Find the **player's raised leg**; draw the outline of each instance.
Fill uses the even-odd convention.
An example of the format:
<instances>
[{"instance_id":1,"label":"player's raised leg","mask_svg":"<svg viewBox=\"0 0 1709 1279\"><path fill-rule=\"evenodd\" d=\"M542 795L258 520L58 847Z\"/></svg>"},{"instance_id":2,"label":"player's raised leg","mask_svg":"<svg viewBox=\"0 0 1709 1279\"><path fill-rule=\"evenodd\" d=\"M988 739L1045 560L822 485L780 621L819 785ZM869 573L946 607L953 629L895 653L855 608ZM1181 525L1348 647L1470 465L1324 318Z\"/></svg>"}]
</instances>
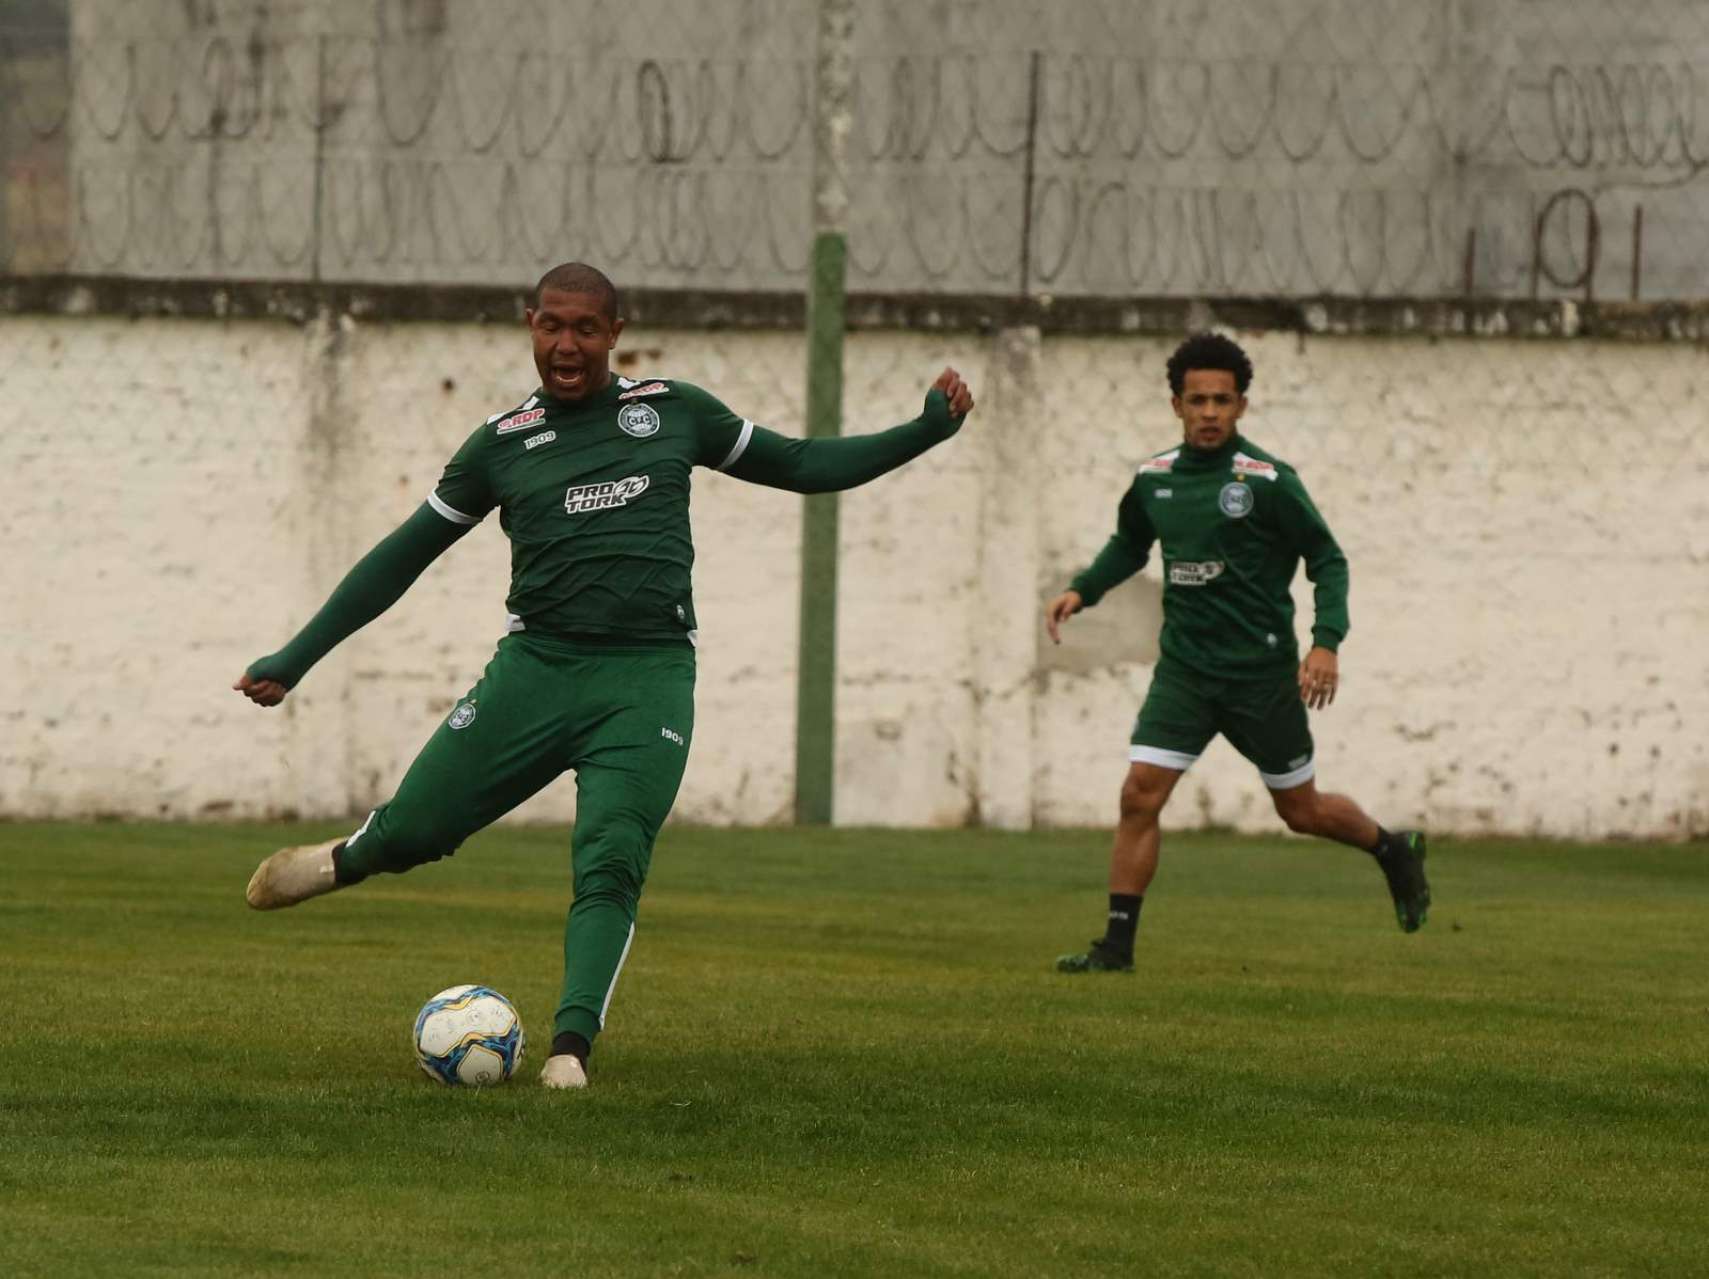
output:
<instances>
[{"instance_id":1,"label":"player's raised leg","mask_svg":"<svg viewBox=\"0 0 1709 1279\"><path fill-rule=\"evenodd\" d=\"M1318 791L1315 782L1315 749L1297 677L1290 676L1258 681L1236 681L1219 707L1218 727L1234 747L1258 768L1277 813L1293 832L1327 838L1371 853L1387 879L1400 927L1410 934L1424 924L1431 898L1423 869L1425 842L1422 832L1387 832L1347 796Z\"/></svg>"},{"instance_id":2,"label":"player's raised leg","mask_svg":"<svg viewBox=\"0 0 1709 1279\"><path fill-rule=\"evenodd\" d=\"M355 883L375 873L399 873L452 854L468 836L497 819L560 775L566 766L562 722L564 712L547 662L517 635L503 640L477 686L453 708L410 766L393 799L374 810L353 835L322 844L282 850L264 861L250 881L246 896L253 909L280 909Z\"/></svg>"},{"instance_id":3,"label":"player's raised leg","mask_svg":"<svg viewBox=\"0 0 1709 1279\"><path fill-rule=\"evenodd\" d=\"M1326 838L1370 852L1384 874L1393 902L1398 924L1404 932L1415 932L1426 922L1431 896L1424 870L1427 837L1421 830L1386 831L1348 796L1318 791L1313 779L1270 793L1277 812L1293 832Z\"/></svg>"},{"instance_id":4,"label":"player's raised leg","mask_svg":"<svg viewBox=\"0 0 1709 1279\"><path fill-rule=\"evenodd\" d=\"M574 899L567 919L564 944L565 967L550 1056L540 1079L549 1088L578 1088L586 1085L586 1064L594 1041L603 1028L619 976L634 941L637 909L655 839L674 802L683 775L692 738L694 659L689 651L649 651L589 659L591 685L611 691L612 704L588 719L596 724L575 752L578 798L573 841Z\"/></svg>"}]
</instances>

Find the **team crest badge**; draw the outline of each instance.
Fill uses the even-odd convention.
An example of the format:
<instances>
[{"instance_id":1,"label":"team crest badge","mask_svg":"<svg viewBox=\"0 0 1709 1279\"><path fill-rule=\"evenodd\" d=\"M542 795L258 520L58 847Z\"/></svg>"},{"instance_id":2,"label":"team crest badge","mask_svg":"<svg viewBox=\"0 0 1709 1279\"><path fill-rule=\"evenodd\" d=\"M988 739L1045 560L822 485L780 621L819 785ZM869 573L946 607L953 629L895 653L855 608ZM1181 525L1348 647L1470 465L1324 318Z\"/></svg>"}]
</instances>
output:
<instances>
[{"instance_id":1,"label":"team crest badge","mask_svg":"<svg viewBox=\"0 0 1709 1279\"><path fill-rule=\"evenodd\" d=\"M618 415L618 426L628 435L635 438L646 438L655 434L660 430L661 422L658 413L652 406L645 404L630 404L621 409Z\"/></svg>"},{"instance_id":2,"label":"team crest badge","mask_svg":"<svg viewBox=\"0 0 1709 1279\"><path fill-rule=\"evenodd\" d=\"M448 722L451 729L456 730L462 729L472 722L476 716L476 707L473 700L459 704L450 717Z\"/></svg>"},{"instance_id":3,"label":"team crest badge","mask_svg":"<svg viewBox=\"0 0 1709 1279\"><path fill-rule=\"evenodd\" d=\"M1243 518L1252 511L1254 504L1253 493L1246 484L1239 482L1229 482L1220 490L1218 500L1219 507L1225 515L1233 519Z\"/></svg>"}]
</instances>

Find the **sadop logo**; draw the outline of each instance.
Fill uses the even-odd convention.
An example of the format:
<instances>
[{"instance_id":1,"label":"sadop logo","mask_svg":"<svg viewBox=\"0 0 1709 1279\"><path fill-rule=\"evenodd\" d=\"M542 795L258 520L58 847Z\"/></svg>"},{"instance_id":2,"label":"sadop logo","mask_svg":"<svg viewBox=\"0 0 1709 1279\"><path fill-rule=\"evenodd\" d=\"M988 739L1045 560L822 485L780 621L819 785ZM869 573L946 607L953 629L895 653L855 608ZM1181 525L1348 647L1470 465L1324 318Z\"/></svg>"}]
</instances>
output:
<instances>
[{"instance_id":1,"label":"sadop logo","mask_svg":"<svg viewBox=\"0 0 1709 1279\"><path fill-rule=\"evenodd\" d=\"M495 434L502 435L529 428L544 419L546 410L542 407L518 413L499 423L495 429Z\"/></svg>"},{"instance_id":2,"label":"sadop logo","mask_svg":"<svg viewBox=\"0 0 1709 1279\"><path fill-rule=\"evenodd\" d=\"M566 513L573 515L625 506L649 487L651 478L647 474L594 484L573 486L566 491L565 504Z\"/></svg>"}]
</instances>

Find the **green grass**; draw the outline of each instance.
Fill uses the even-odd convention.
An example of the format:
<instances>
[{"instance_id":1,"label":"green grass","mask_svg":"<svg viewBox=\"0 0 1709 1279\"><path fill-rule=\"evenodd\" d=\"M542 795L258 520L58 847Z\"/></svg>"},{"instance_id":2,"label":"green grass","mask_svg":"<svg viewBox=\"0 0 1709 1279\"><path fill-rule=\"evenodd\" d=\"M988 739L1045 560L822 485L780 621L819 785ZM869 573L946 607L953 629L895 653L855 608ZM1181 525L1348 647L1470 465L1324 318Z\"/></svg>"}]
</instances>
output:
<instances>
[{"instance_id":1,"label":"green grass","mask_svg":"<svg viewBox=\"0 0 1709 1279\"><path fill-rule=\"evenodd\" d=\"M449 862L266 917L246 911L240 893L255 860L278 845L333 833L325 827L36 826L0 824L0 947L9 1012L0 1022L0 1269L12 1274L513 1274L626 1275L1681 1274L1709 1267L1709 849L1445 842L1431 851L1437 907L1420 935L1399 934L1377 871L1359 855L1305 841L1173 836L1144 914L1138 975L1061 978L1049 961L1100 930L1104 835L666 830L633 949L586 1095L548 1094L534 1083L557 989L568 858L562 831L489 831ZM486 981L513 997L536 1038L519 1080L483 1094L446 1090L418 1073L407 1047L412 1015L426 995L458 981Z\"/></svg>"}]
</instances>

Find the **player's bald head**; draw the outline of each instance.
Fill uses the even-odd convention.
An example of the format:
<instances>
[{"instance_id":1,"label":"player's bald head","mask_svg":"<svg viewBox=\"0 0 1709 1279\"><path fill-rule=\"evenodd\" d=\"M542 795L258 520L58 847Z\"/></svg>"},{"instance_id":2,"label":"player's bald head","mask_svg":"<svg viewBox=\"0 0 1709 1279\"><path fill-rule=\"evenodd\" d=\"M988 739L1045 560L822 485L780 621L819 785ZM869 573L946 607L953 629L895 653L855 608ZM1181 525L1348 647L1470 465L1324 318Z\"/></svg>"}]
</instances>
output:
<instances>
[{"instance_id":1,"label":"player's bald head","mask_svg":"<svg viewBox=\"0 0 1709 1279\"><path fill-rule=\"evenodd\" d=\"M540 278L535 291L535 306L540 305L544 292L549 289L572 294L583 294L597 299L600 310L607 320L614 321L618 318L620 301L616 287L603 272L585 263L571 262L555 266Z\"/></svg>"}]
</instances>

